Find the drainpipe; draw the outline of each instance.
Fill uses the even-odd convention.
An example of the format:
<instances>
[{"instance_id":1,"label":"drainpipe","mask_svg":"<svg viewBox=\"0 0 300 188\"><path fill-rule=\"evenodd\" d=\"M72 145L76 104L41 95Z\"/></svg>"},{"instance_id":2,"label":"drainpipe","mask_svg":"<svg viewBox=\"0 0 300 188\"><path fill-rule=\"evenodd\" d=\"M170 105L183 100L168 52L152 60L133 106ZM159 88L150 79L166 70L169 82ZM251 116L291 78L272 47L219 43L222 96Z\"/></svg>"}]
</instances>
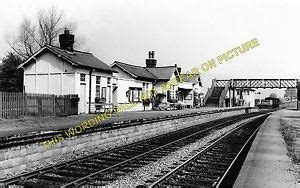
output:
<instances>
[{"instance_id":1,"label":"drainpipe","mask_svg":"<svg viewBox=\"0 0 300 188\"><path fill-rule=\"evenodd\" d=\"M91 112L91 90L92 78L92 74L95 70L96 69L91 69L89 75L89 115Z\"/></svg>"}]
</instances>

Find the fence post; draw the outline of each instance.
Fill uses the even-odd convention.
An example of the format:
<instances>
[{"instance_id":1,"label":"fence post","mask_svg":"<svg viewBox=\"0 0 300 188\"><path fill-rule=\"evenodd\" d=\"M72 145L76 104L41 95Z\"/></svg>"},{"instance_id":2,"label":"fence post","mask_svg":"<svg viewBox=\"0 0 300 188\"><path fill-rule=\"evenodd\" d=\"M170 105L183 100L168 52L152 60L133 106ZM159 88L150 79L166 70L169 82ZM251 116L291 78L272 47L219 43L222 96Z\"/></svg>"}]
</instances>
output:
<instances>
[{"instance_id":1,"label":"fence post","mask_svg":"<svg viewBox=\"0 0 300 188\"><path fill-rule=\"evenodd\" d=\"M14 118L15 116L15 105L16 93L10 93L10 110L11 108L10 118Z\"/></svg>"},{"instance_id":2,"label":"fence post","mask_svg":"<svg viewBox=\"0 0 300 188\"><path fill-rule=\"evenodd\" d=\"M25 92L23 95L23 112L24 116L28 115L28 108L27 105L28 107L27 100L27 95Z\"/></svg>"},{"instance_id":3,"label":"fence post","mask_svg":"<svg viewBox=\"0 0 300 188\"><path fill-rule=\"evenodd\" d=\"M300 110L300 81L298 81L296 82L297 96L297 107L296 105L297 110Z\"/></svg>"},{"instance_id":4,"label":"fence post","mask_svg":"<svg viewBox=\"0 0 300 188\"><path fill-rule=\"evenodd\" d=\"M3 105L3 111L4 109L3 113L4 111L3 116L5 118L7 118L6 114L7 116L7 99L6 92L3 92L3 102L4 100Z\"/></svg>"},{"instance_id":5,"label":"fence post","mask_svg":"<svg viewBox=\"0 0 300 188\"><path fill-rule=\"evenodd\" d=\"M67 110L66 112L67 108L67 101L69 100L70 96L71 95L66 95L68 96L64 96L64 101L63 99L64 103L64 115L67 115Z\"/></svg>"},{"instance_id":6,"label":"fence post","mask_svg":"<svg viewBox=\"0 0 300 188\"><path fill-rule=\"evenodd\" d=\"M38 109L38 116L42 116L42 100L41 96L38 96L37 99L37 103L38 107L37 105Z\"/></svg>"},{"instance_id":7,"label":"fence post","mask_svg":"<svg viewBox=\"0 0 300 188\"><path fill-rule=\"evenodd\" d=\"M53 94L52 98L53 102L53 116L57 115L56 114L56 104L55 99L56 101L56 96Z\"/></svg>"},{"instance_id":8,"label":"fence post","mask_svg":"<svg viewBox=\"0 0 300 188\"><path fill-rule=\"evenodd\" d=\"M0 92L0 118L3 117L3 100L2 95L3 97L3 92Z\"/></svg>"}]
</instances>

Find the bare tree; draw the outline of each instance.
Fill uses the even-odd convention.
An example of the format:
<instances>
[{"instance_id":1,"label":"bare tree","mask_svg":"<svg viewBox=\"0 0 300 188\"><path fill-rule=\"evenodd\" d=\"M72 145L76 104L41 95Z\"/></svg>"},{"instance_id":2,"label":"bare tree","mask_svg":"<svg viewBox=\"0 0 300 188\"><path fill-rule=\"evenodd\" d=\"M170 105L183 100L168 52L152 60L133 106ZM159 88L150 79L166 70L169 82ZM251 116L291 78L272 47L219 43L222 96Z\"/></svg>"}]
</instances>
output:
<instances>
[{"instance_id":1,"label":"bare tree","mask_svg":"<svg viewBox=\"0 0 300 188\"><path fill-rule=\"evenodd\" d=\"M293 99L297 99L297 90L294 88L289 88L285 90L285 92L284 97L290 99L288 100L293 101Z\"/></svg>"},{"instance_id":2,"label":"bare tree","mask_svg":"<svg viewBox=\"0 0 300 188\"><path fill-rule=\"evenodd\" d=\"M68 23L63 20L64 16L63 11L59 11L54 7L49 8L51 9L45 10L40 10L38 13L36 23L33 23L30 19L25 18L20 25L17 35L13 40L8 42L12 49L19 55L23 58L27 58L31 56L42 47L46 45L58 45L58 35L66 28L70 30L73 34L77 28L75 23ZM78 46L79 44L78 40L75 41L75 46Z\"/></svg>"},{"instance_id":3,"label":"bare tree","mask_svg":"<svg viewBox=\"0 0 300 188\"><path fill-rule=\"evenodd\" d=\"M11 43L9 41L9 44L14 51L19 55L24 58L28 57L29 56L35 52L38 47L38 45L35 41L35 28L32 24L30 20L26 19L25 18L21 24L20 23L18 34L16 39Z\"/></svg>"}]
</instances>

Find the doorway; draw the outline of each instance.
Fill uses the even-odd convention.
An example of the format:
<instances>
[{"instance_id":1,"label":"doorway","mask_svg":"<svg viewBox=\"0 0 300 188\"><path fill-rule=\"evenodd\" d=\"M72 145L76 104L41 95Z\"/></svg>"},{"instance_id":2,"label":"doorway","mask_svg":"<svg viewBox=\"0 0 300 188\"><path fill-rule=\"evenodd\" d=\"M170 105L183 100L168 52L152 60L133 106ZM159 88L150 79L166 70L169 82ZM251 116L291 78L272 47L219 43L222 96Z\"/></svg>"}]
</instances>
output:
<instances>
[{"instance_id":1,"label":"doorway","mask_svg":"<svg viewBox=\"0 0 300 188\"><path fill-rule=\"evenodd\" d=\"M79 113L85 113L85 108L86 110L85 106L86 100L86 85L85 83L81 83L80 86L79 99L80 97L79 104Z\"/></svg>"}]
</instances>

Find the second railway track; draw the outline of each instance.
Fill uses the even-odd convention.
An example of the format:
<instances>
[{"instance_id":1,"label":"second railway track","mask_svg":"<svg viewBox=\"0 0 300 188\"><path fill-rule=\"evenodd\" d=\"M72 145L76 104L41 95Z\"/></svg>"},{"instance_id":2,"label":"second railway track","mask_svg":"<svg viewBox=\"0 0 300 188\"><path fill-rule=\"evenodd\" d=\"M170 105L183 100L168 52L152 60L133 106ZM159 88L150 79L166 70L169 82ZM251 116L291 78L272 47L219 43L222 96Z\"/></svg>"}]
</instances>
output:
<instances>
[{"instance_id":1,"label":"second railway track","mask_svg":"<svg viewBox=\"0 0 300 188\"><path fill-rule=\"evenodd\" d=\"M171 171L150 185L151 188L160 187L232 187L239 170L242 162L240 158L243 158L242 154L247 147L249 149L251 142L254 138L260 126L264 121L268 115L264 115L242 126L236 128L214 142L204 149L198 152L188 160Z\"/></svg>"},{"instance_id":2,"label":"second railway track","mask_svg":"<svg viewBox=\"0 0 300 188\"><path fill-rule=\"evenodd\" d=\"M262 113L251 113L224 118L179 130L131 144L120 147L107 151L91 155L39 170L12 178L3 182L4 185L18 185L22 187L79 187L87 185L90 186L101 186L106 185L117 178L155 161L184 146L204 137L214 130L220 129L245 119L259 115Z\"/></svg>"}]
</instances>

